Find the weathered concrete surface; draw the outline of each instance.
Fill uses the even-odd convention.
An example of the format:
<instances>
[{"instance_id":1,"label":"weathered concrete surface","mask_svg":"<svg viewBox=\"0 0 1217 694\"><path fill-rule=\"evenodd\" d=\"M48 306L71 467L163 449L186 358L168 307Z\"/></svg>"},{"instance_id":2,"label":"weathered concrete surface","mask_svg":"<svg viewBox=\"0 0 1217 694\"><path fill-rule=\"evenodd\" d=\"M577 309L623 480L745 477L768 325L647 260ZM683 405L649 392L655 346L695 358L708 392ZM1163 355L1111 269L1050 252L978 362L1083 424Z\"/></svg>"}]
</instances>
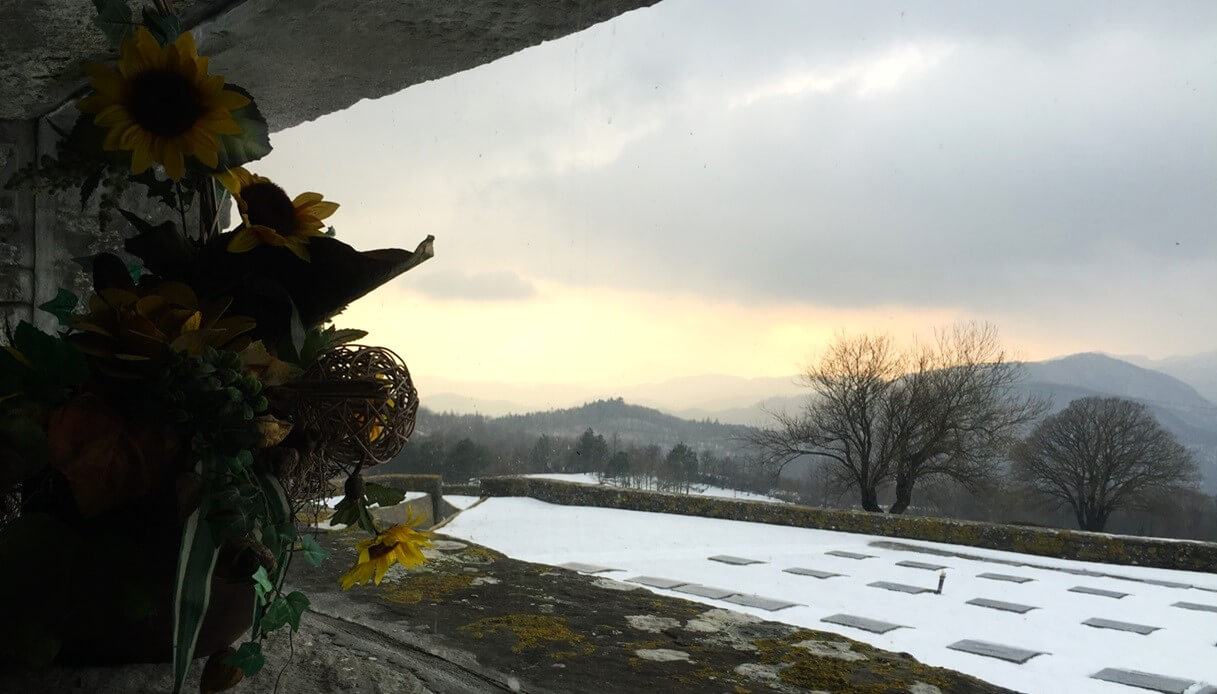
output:
<instances>
[{"instance_id":1,"label":"weathered concrete surface","mask_svg":"<svg viewBox=\"0 0 1217 694\"><path fill-rule=\"evenodd\" d=\"M1217 564L1217 543L1110 535L1099 533L999 524L943 518L911 516L806 507L790 504L664 493L525 477L498 477L481 479L481 493L490 496L524 496L555 504L603 507L698 516L848 532L953 544L1067 559L1204 572L1211 572Z\"/></svg>"},{"instance_id":2,"label":"weathered concrete surface","mask_svg":"<svg viewBox=\"0 0 1217 694\"><path fill-rule=\"evenodd\" d=\"M566 35L659 0L463 0L459 2L415 0L175 0L186 26L194 26L201 51L212 57L212 70L252 91L274 131L347 107L359 100L391 94L412 85L466 70L547 40ZM93 5L86 0L0 0L0 120L21 120L45 115L84 85L83 64L113 56L100 32L92 25ZM132 6L151 4L137 1Z\"/></svg>"},{"instance_id":3,"label":"weathered concrete surface","mask_svg":"<svg viewBox=\"0 0 1217 694\"><path fill-rule=\"evenodd\" d=\"M320 568L293 564L292 585L308 593L313 605L294 641L294 665L284 670L279 691L307 694L336 691L470 693L514 691L531 692L892 692L962 692L983 694L1009 691L952 671L923 665L908 655L886 652L838 635L798 628L686 601L658 596L638 588L561 569L513 560L481 547L445 538L427 566L408 572L396 566L381 586L340 591L335 580L353 558L359 533L335 533L321 539L334 556ZM0 679L0 690L114 693L163 692L168 681L167 667L146 665L117 669L59 669L35 676ZM285 638L271 643L271 665L235 691L270 692L289 651Z\"/></svg>"}]
</instances>

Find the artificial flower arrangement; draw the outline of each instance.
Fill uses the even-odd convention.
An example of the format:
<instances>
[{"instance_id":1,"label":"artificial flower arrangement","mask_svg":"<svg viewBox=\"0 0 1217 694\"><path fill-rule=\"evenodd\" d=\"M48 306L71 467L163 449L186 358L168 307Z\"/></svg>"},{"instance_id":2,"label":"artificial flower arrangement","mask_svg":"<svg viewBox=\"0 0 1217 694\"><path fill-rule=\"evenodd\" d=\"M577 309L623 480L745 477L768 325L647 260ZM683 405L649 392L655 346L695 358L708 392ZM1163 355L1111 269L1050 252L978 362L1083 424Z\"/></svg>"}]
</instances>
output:
<instances>
[{"instance_id":1,"label":"artificial flower arrangement","mask_svg":"<svg viewBox=\"0 0 1217 694\"><path fill-rule=\"evenodd\" d=\"M419 400L403 364L391 351L351 344L367 333L326 326L345 305L432 256L430 236L415 249L360 252L337 240L324 222L339 206L312 191L291 197L273 182L242 167L270 153L268 129L251 94L214 74L166 0L135 17L125 0L96 0L99 26L122 53L116 65L89 65L91 92L77 103L80 115L55 156L17 177L79 187L82 201L143 185L146 198L139 211L117 208L133 232L124 244L126 255L106 253L79 260L91 274L94 292L83 305L67 289L40 308L57 316L61 328L49 335L24 322L9 332L0 353L0 495L8 505L0 530L0 659L38 665L59 659L77 661L172 660L176 692L194 656L211 656L203 673L215 692L262 668L261 640L282 626L296 630L309 599L284 585L288 568L295 556L318 565L326 554L299 519L328 492L330 479L346 477L345 495L330 520L370 531L353 568L340 578L343 588L381 579L393 563L420 564L427 536L408 523L380 530L368 506L400 502L402 493L363 481L360 470L396 455L411 431ZM230 198L241 218L235 231L221 233L219 212ZM159 209L173 220L154 224L142 213Z\"/></svg>"}]
</instances>

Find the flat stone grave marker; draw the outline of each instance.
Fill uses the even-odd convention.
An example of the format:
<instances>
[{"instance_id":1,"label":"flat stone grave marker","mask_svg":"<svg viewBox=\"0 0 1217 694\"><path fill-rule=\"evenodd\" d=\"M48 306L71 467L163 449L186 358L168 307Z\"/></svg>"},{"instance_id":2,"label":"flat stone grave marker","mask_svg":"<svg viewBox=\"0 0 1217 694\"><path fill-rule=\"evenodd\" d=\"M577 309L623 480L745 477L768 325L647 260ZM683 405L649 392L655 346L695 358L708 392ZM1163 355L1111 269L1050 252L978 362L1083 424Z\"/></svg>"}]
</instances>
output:
<instances>
[{"instance_id":1,"label":"flat stone grave marker","mask_svg":"<svg viewBox=\"0 0 1217 694\"><path fill-rule=\"evenodd\" d=\"M990 642L975 640L961 640L949 645L948 648L977 655L999 659L1021 664L1036 656L1044 654L1044 652L1029 650Z\"/></svg>"},{"instance_id":2,"label":"flat stone grave marker","mask_svg":"<svg viewBox=\"0 0 1217 694\"><path fill-rule=\"evenodd\" d=\"M1077 586L1067 589L1071 592L1086 594L1119 599L1120 599L1130 594L1115 591L1081 586Z\"/></svg>"},{"instance_id":3,"label":"flat stone grave marker","mask_svg":"<svg viewBox=\"0 0 1217 694\"><path fill-rule=\"evenodd\" d=\"M967 604L1016 613L1023 614L1029 611L1037 608L1033 606L1024 605L985 598L977 598L967 601Z\"/></svg>"},{"instance_id":4,"label":"flat stone grave marker","mask_svg":"<svg viewBox=\"0 0 1217 694\"><path fill-rule=\"evenodd\" d=\"M982 578L1001 581L1019 583L1031 582L1033 579L1025 577L994 573L983 573L977 575L978 578Z\"/></svg>"},{"instance_id":5,"label":"flat stone grave marker","mask_svg":"<svg viewBox=\"0 0 1217 694\"><path fill-rule=\"evenodd\" d=\"M637 576L626 580L627 581L661 589L671 589L688 584L688 582L668 579L659 577L643 576Z\"/></svg>"},{"instance_id":6,"label":"flat stone grave marker","mask_svg":"<svg viewBox=\"0 0 1217 694\"><path fill-rule=\"evenodd\" d=\"M838 576L842 576L842 574L819 570L800 567L783 568L783 572L798 575L816 577L814 578L824 579Z\"/></svg>"},{"instance_id":7,"label":"flat stone grave marker","mask_svg":"<svg viewBox=\"0 0 1217 694\"><path fill-rule=\"evenodd\" d=\"M1209 592L1217 593L1217 587L1193 586L1193 588L1204 591Z\"/></svg>"},{"instance_id":8,"label":"flat stone grave marker","mask_svg":"<svg viewBox=\"0 0 1217 694\"><path fill-rule=\"evenodd\" d=\"M825 553L834 556L859 560L870 558L874 558L874 555L870 555L840 550L832 550Z\"/></svg>"},{"instance_id":9,"label":"flat stone grave marker","mask_svg":"<svg viewBox=\"0 0 1217 694\"><path fill-rule=\"evenodd\" d=\"M1191 584L1182 583L1170 581L1151 579L1134 579L1146 584L1174 588L1184 589L1191 588Z\"/></svg>"},{"instance_id":10,"label":"flat stone grave marker","mask_svg":"<svg viewBox=\"0 0 1217 694\"><path fill-rule=\"evenodd\" d=\"M950 568L943 565L908 560L902 561L896 562L897 567L898 566L934 571Z\"/></svg>"},{"instance_id":11,"label":"flat stone grave marker","mask_svg":"<svg viewBox=\"0 0 1217 694\"><path fill-rule=\"evenodd\" d=\"M1217 605L1212 605L1188 602L1177 602L1172 604L1172 606L1190 610L1213 612L1217 614Z\"/></svg>"},{"instance_id":12,"label":"flat stone grave marker","mask_svg":"<svg viewBox=\"0 0 1217 694\"><path fill-rule=\"evenodd\" d=\"M902 625L894 624L868 618L844 614L835 614L821 619L822 622L830 623L855 628L874 633L883 634L898 628L907 628Z\"/></svg>"},{"instance_id":13,"label":"flat stone grave marker","mask_svg":"<svg viewBox=\"0 0 1217 694\"><path fill-rule=\"evenodd\" d=\"M930 589L924 587L884 581L877 581L868 584L868 586L893 591L913 594L917 594L931 592Z\"/></svg>"},{"instance_id":14,"label":"flat stone grave marker","mask_svg":"<svg viewBox=\"0 0 1217 694\"><path fill-rule=\"evenodd\" d=\"M727 555L717 555L707 558L710 560L733 565L739 565L762 564L767 562L746 558Z\"/></svg>"},{"instance_id":15,"label":"flat stone grave marker","mask_svg":"<svg viewBox=\"0 0 1217 694\"><path fill-rule=\"evenodd\" d=\"M1082 622L1083 625L1104 629L1109 629L1130 632L1145 635L1149 634L1161 628L1158 627L1144 625L1100 618L1090 618Z\"/></svg>"},{"instance_id":16,"label":"flat stone grave marker","mask_svg":"<svg viewBox=\"0 0 1217 694\"><path fill-rule=\"evenodd\" d=\"M1190 688L1196 684L1195 681L1138 671L1112 668L1106 668L1090 676L1094 679L1155 691L1164 694L1183 694Z\"/></svg>"},{"instance_id":17,"label":"flat stone grave marker","mask_svg":"<svg viewBox=\"0 0 1217 694\"><path fill-rule=\"evenodd\" d=\"M676 591L708 598L713 599L723 599L729 596L737 594L738 591L724 589L696 584L687 584L674 588Z\"/></svg>"},{"instance_id":18,"label":"flat stone grave marker","mask_svg":"<svg viewBox=\"0 0 1217 694\"><path fill-rule=\"evenodd\" d=\"M753 607L770 611L775 611L799 605L796 603L754 595L744 594L738 594L724 598L724 601L744 606Z\"/></svg>"},{"instance_id":19,"label":"flat stone grave marker","mask_svg":"<svg viewBox=\"0 0 1217 694\"><path fill-rule=\"evenodd\" d=\"M579 562L569 562L558 565L557 566L575 571L581 573L585 573L592 574L620 570L609 567Z\"/></svg>"}]
</instances>

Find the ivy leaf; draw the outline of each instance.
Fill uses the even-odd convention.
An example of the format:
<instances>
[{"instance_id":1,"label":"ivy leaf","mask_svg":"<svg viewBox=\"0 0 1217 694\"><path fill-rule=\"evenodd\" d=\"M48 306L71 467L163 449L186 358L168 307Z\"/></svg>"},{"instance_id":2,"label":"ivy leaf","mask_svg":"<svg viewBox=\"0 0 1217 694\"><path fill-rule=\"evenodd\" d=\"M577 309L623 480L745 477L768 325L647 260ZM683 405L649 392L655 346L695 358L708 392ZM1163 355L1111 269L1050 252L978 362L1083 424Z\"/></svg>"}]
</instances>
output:
<instances>
[{"instance_id":1,"label":"ivy leaf","mask_svg":"<svg viewBox=\"0 0 1217 694\"><path fill-rule=\"evenodd\" d=\"M312 566L319 566L328 556L328 552L318 544L316 540L312 535L306 534L301 534L300 541L301 546L300 550L307 562Z\"/></svg>"},{"instance_id":2,"label":"ivy leaf","mask_svg":"<svg viewBox=\"0 0 1217 694\"><path fill-rule=\"evenodd\" d=\"M265 634L272 632L280 628L289 622L292 617L291 607L285 597L280 595L273 601L267 609L260 626L261 632ZM296 618L298 625L298 615Z\"/></svg>"},{"instance_id":3,"label":"ivy leaf","mask_svg":"<svg viewBox=\"0 0 1217 694\"><path fill-rule=\"evenodd\" d=\"M266 156L271 150L268 125L256 105L250 93L236 85L226 84L224 88L246 96L251 101L247 106L232 112L232 117L242 129L240 135L227 135L219 137L219 164L216 171L225 171Z\"/></svg>"},{"instance_id":4,"label":"ivy leaf","mask_svg":"<svg viewBox=\"0 0 1217 694\"><path fill-rule=\"evenodd\" d=\"M274 587L264 566L259 566L252 576L256 593L260 603L265 603L267 594L273 591Z\"/></svg>"},{"instance_id":5,"label":"ivy leaf","mask_svg":"<svg viewBox=\"0 0 1217 694\"><path fill-rule=\"evenodd\" d=\"M77 306L79 301L78 297L73 293L60 287L55 298L40 305L39 309L51 314L56 318L61 325L67 325L69 318Z\"/></svg>"},{"instance_id":6,"label":"ivy leaf","mask_svg":"<svg viewBox=\"0 0 1217 694\"><path fill-rule=\"evenodd\" d=\"M256 641L249 641L242 644L233 655L225 659L224 663L241 669L245 677L251 677L261 670L264 665L265 661L260 642Z\"/></svg>"},{"instance_id":7,"label":"ivy leaf","mask_svg":"<svg viewBox=\"0 0 1217 694\"><path fill-rule=\"evenodd\" d=\"M405 492L386 486L369 482L365 482L365 495L369 504L376 504L382 508L393 506L401 502L405 496Z\"/></svg>"},{"instance_id":8,"label":"ivy leaf","mask_svg":"<svg viewBox=\"0 0 1217 694\"><path fill-rule=\"evenodd\" d=\"M288 622L291 626L293 632L298 631L302 615L308 608L310 603L306 595L299 591L294 591L286 596L286 601L289 611L288 618Z\"/></svg>"},{"instance_id":9,"label":"ivy leaf","mask_svg":"<svg viewBox=\"0 0 1217 694\"><path fill-rule=\"evenodd\" d=\"M150 8L145 7L143 11L143 23L162 46L173 43L182 32L182 27L180 21L176 15L164 15Z\"/></svg>"},{"instance_id":10,"label":"ivy leaf","mask_svg":"<svg viewBox=\"0 0 1217 694\"><path fill-rule=\"evenodd\" d=\"M154 234L159 227L155 227L149 222L133 212L120 208L119 212L136 230L141 235L149 235Z\"/></svg>"},{"instance_id":11,"label":"ivy leaf","mask_svg":"<svg viewBox=\"0 0 1217 694\"><path fill-rule=\"evenodd\" d=\"M134 33L136 26L133 20L132 11L126 0L92 0L98 13L93 21L106 36L114 47L119 47L126 38Z\"/></svg>"}]
</instances>

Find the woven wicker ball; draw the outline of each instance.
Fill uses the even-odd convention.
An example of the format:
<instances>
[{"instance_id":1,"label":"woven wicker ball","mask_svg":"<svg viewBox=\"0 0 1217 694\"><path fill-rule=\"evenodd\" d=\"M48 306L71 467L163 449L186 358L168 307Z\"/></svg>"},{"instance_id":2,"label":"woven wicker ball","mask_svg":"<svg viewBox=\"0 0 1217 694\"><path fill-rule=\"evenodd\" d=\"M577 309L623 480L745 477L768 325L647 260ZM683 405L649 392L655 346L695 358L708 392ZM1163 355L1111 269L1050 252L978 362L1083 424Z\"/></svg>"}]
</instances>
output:
<instances>
[{"instance_id":1,"label":"woven wicker ball","mask_svg":"<svg viewBox=\"0 0 1217 694\"><path fill-rule=\"evenodd\" d=\"M385 462L397 455L413 432L419 403L418 395L404 361L392 351L382 347L342 345L321 354L300 379L318 386L314 395L301 399L297 406L295 422L319 434L316 454L335 468L366 467ZM357 396L349 395L348 388L363 392Z\"/></svg>"}]
</instances>

